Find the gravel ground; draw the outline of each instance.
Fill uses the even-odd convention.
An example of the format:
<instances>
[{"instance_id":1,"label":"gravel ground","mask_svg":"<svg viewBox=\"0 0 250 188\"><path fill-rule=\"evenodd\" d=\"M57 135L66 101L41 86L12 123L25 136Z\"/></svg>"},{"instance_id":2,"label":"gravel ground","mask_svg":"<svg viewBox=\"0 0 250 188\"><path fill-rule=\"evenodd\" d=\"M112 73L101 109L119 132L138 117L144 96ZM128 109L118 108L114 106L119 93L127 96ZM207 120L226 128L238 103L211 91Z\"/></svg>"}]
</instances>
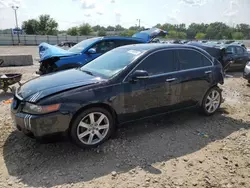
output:
<instances>
[{"instance_id":1,"label":"gravel ground","mask_svg":"<svg viewBox=\"0 0 250 188\"><path fill-rule=\"evenodd\" d=\"M65 188L69 187L100 188L132 188L139 187L162 188L178 188L203 187L208 188L212 187L219 188L249 188L250 182L250 96L249 92L250 88L245 80L241 77L242 73L234 73L232 78L227 78L222 88L225 101L222 105L220 111L212 117L206 117L200 114L195 110L179 112L151 119L128 124L119 129L116 136L97 149L81 150L67 141L45 144L38 143L12 128L9 105L4 104L3 100L11 98L11 94L4 94L0 92L0 175L0 187L57 187ZM23 82L36 76L34 72L39 68L36 62L34 66L20 67L0 68L0 73L13 72L19 72L23 74ZM38 53L33 50L33 54Z\"/></svg>"}]
</instances>

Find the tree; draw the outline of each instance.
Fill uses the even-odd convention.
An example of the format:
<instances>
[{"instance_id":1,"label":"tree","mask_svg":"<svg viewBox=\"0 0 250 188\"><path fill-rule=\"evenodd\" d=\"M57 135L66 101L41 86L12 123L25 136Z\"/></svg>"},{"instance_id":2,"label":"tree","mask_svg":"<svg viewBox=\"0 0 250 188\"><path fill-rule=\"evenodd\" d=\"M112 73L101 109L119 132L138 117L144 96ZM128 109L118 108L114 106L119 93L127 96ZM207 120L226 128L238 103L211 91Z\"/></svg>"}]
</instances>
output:
<instances>
[{"instance_id":1,"label":"tree","mask_svg":"<svg viewBox=\"0 0 250 188\"><path fill-rule=\"evenodd\" d=\"M114 31L115 29L116 28L112 26L108 26L106 29L106 31Z\"/></svg>"},{"instance_id":2,"label":"tree","mask_svg":"<svg viewBox=\"0 0 250 188\"><path fill-rule=\"evenodd\" d=\"M24 30L26 34L38 34L39 32L39 22L37 20L33 19L26 21L23 22L22 27Z\"/></svg>"},{"instance_id":3,"label":"tree","mask_svg":"<svg viewBox=\"0 0 250 188\"><path fill-rule=\"evenodd\" d=\"M196 34L195 39L200 40L205 39L206 38L206 34L204 33L199 32L199 33Z\"/></svg>"},{"instance_id":4,"label":"tree","mask_svg":"<svg viewBox=\"0 0 250 188\"><path fill-rule=\"evenodd\" d=\"M85 24L83 24L79 26L79 34L82 35L89 35L92 31L92 30L91 26L87 23Z\"/></svg>"},{"instance_id":5,"label":"tree","mask_svg":"<svg viewBox=\"0 0 250 188\"><path fill-rule=\"evenodd\" d=\"M107 34L105 30L101 30L98 32L98 36L106 36Z\"/></svg>"},{"instance_id":6,"label":"tree","mask_svg":"<svg viewBox=\"0 0 250 188\"><path fill-rule=\"evenodd\" d=\"M115 28L116 31L124 31L126 29L124 28L120 25L116 25Z\"/></svg>"},{"instance_id":7,"label":"tree","mask_svg":"<svg viewBox=\"0 0 250 188\"><path fill-rule=\"evenodd\" d=\"M234 40L240 40L244 39L244 34L241 32L236 32L232 33L232 36Z\"/></svg>"},{"instance_id":8,"label":"tree","mask_svg":"<svg viewBox=\"0 0 250 188\"><path fill-rule=\"evenodd\" d=\"M184 32L177 32L177 38L180 39L186 39L187 38L187 34Z\"/></svg>"},{"instance_id":9,"label":"tree","mask_svg":"<svg viewBox=\"0 0 250 188\"><path fill-rule=\"evenodd\" d=\"M131 37L132 36L136 33L138 32L135 30L125 30L127 31L123 31L121 34L121 36Z\"/></svg>"},{"instance_id":10,"label":"tree","mask_svg":"<svg viewBox=\"0 0 250 188\"><path fill-rule=\"evenodd\" d=\"M79 33L78 27L71 27L73 28L70 28L67 30L67 34L72 36L76 36L80 34Z\"/></svg>"},{"instance_id":11,"label":"tree","mask_svg":"<svg viewBox=\"0 0 250 188\"><path fill-rule=\"evenodd\" d=\"M56 35L57 33L58 24L54 19L49 16L51 15L41 15L41 17L40 15L38 19L39 25L39 29L38 34L45 35Z\"/></svg>"},{"instance_id":12,"label":"tree","mask_svg":"<svg viewBox=\"0 0 250 188\"><path fill-rule=\"evenodd\" d=\"M236 31L241 32L244 36L245 39L250 39L250 25L246 24L238 24L236 27Z\"/></svg>"}]
</instances>

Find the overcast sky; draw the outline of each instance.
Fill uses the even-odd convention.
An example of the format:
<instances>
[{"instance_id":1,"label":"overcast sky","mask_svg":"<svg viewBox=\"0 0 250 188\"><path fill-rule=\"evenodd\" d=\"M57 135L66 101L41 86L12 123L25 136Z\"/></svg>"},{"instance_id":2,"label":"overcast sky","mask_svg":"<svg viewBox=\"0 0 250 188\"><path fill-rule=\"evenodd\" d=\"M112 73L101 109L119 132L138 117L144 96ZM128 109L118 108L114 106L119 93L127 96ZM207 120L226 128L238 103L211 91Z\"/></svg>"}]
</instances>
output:
<instances>
[{"instance_id":1,"label":"overcast sky","mask_svg":"<svg viewBox=\"0 0 250 188\"><path fill-rule=\"evenodd\" d=\"M184 23L189 24L193 22L199 23L203 22L208 23L217 21L221 21L231 25L239 23L246 23L250 24L250 0L0 0L0 29L15 27L15 22L14 13L10 6L14 4L20 6L17 12L19 25L23 21L37 17L42 14L50 14L59 24L59 29L66 29L70 27L78 25L84 22L93 25L99 24L104 26L120 24L126 27L138 24L137 19L141 19L141 25L148 27L154 26L158 23Z\"/></svg>"}]
</instances>

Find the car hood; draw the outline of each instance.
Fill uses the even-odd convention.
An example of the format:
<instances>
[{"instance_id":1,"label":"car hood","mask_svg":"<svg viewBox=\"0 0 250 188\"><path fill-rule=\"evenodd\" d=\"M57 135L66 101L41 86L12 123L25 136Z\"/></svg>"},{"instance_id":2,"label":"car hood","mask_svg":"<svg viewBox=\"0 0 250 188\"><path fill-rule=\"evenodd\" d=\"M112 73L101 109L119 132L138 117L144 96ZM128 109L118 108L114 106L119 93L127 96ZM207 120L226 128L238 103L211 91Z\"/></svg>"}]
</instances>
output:
<instances>
[{"instance_id":1,"label":"car hood","mask_svg":"<svg viewBox=\"0 0 250 188\"><path fill-rule=\"evenodd\" d=\"M33 102L33 103L49 95L51 95L66 90L84 86L95 84L106 81L107 80L101 79L103 78L93 76L81 71L80 69L71 69L69 70L63 71L56 73L50 74L43 76L41 76L29 81L24 84L18 89L16 94L24 100L26 101Z\"/></svg>"},{"instance_id":2,"label":"car hood","mask_svg":"<svg viewBox=\"0 0 250 188\"><path fill-rule=\"evenodd\" d=\"M152 42L150 41L157 37L162 36L164 36L168 34L168 32L158 28L150 28L152 29L147 29L133 35L132 37L143 39L146 42Z\"/></svg>"},{"instance_id":3,"label":"car hood","mask_svg":"<svg viewBox=\"0 0 250 188\"><path fill-rule=\"evenodd\" d=\"M59 47L55 46L49 44L44 42L39 45L39 51L40 61L42 61L46 60L50 58L57 57L65 57L77 55L77 53L70 52Z\"/></svg>"}]
</instances>

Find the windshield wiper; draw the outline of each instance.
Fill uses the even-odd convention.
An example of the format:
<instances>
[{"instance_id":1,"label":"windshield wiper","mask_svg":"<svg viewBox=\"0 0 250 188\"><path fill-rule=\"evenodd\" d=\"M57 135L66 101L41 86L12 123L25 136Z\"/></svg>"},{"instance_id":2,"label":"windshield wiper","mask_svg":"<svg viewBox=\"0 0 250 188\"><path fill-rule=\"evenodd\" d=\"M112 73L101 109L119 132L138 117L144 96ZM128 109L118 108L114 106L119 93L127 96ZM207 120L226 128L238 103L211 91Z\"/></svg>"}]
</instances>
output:
<instances>
[{"instance_id":1,"label":"windshield wiper","mask_svg":"<svg viewBox=\"0 0 250 188\"><path fill-rule=\"evenodd\" d=\"M89 71L85 70L81 70L81 71L93 76L93 73Z\"/></svg>"}]
</instances>

